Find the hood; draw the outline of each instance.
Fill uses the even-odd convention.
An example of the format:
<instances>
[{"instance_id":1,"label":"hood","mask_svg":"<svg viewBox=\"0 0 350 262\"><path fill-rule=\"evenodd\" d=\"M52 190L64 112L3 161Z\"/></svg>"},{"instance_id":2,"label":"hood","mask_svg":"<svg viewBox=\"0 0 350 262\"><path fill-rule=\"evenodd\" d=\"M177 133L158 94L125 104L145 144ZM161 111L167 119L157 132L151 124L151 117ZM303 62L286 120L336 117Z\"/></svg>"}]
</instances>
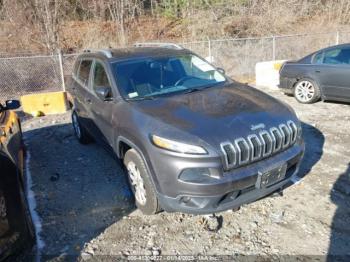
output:
<instances>
[{"instance_id":1,"label":"hood","mask_svg":"<svg viewBox=\"0 0 350 262\"><path fill-rule=\"evenodd\" d=\"M169 127L173 127L196 137L216 147L222 142L226 140L232 140L238 137L247 135L259 132L259 130L253 130L255 125L262 124L267 128L285 123L289 120L297 121L295 115L291 109L276 99L256 89L249 86L237 83L231 83L224 86L208 88L194 93L176 95L167 97L160 97L153 100L147 100L135 102L135 109L140 112L157 120ZM173 131L167 129L159 129L157 134L167 138L173 138Z\"/></svg>"}]
</instances>

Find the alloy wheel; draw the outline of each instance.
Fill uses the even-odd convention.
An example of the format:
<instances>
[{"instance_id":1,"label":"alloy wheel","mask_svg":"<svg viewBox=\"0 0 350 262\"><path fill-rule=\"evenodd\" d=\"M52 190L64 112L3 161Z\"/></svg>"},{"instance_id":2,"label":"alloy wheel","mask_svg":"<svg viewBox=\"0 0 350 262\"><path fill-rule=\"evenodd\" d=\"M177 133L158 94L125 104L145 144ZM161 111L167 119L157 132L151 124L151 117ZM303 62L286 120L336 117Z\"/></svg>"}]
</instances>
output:
<instances>
[{"instance_id":1,"label":"alloy wheel","mask_svg":"<svg viewBox=\"0 0 350 262\"><path fill-rule=\"evenodd\" d=\"M309 81L305 80L303 80L296 85L295 90L295 95L298 100L305 103L309 102L314 98L315 94L315 88L313 84Z\"/></svg>"},{"instance_id":2,"label":"alloy wheel","mask_svg":"<svg viewBox=\"0 0 350 262\"><path fill-rule=\"evenodd\" d=\"M146 190L144 184L143 178L142 178L139 170L134 162L129 162L127 166L128 173L130 178L131 184L134 190L135 197L137 202L142 205L145 205L147 200L146 195Z\"/></svg>"},{"instance_id":3,"label":"alloy wheel","mask_svg":"<svg viewBox=\"0 0 350 262\"><path fill-rule=\"evenodd\" d=\"M78 138L82 137L81 136L81 132L79 122L78 123L78 118L76 114L73 114L72 119L73 119L72 123L73 121L72 125L73 123L73 127Z\"/></svg>"}]
</instances>

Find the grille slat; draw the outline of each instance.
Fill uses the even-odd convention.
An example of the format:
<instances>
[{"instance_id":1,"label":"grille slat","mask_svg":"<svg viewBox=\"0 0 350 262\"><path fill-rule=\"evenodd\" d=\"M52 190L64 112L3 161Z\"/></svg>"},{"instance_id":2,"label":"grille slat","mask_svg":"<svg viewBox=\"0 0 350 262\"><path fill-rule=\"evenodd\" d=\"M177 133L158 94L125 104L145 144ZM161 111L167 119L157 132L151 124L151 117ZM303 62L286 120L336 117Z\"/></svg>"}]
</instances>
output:
<instances>
[{"instance_id":1,"label":"grille slat","mask_svg":"<svg viewBox=\"0 0 350 262\"><path fill-rule=\"evenodd\" d=\"M264 130L260 132L260 136L263 143L263 157L267 156L271 154L273 149L273 141L274 141L271 136L271 134Z\"/></svg>"},{"instance_id":2,"label":"grille slat","mask_svg":"<svg viewBox=\"0 0 350 262\"><path fill-rule=\"evenodd\" d=\"M250 150L251 150L248 143L247 142L244 138L239 138L235 140L235 144L238 151L238 163L239 165L248 163L250 159Z\"/></svg>"},{"instance_id":3,"label":"grille slat","mask_svg":"<svg viewBox=\"0 0 350 262\"><path fill-rule=\"evenodd\" d=\"M282 143L284 138L280 131L276 128L274 127L270 129L272 135L274 139L273 148L273 152L276 152L280 150L282 146Z\"/></svg>"},{"instance_id":4,"label":"grille slat","mask_svg":"<svg viewBox=\"0 0 350 262\"><path fill-rule=\"evenodd\" d=\"M258 135L254 134L247 136L247 138L241 137L234 140L233 143L229 142L221 143L221 149L224 155L226 169L240 166L254 162L281 151L291 146L296 142L298 134L298 129L296 124L292 121L288 121L287 124L281 124L277 127L273 127L268 130L261 130Z\"/></svg>"},{"instance_id":5,"label":"grille slat","mask_svg":"<svg viewBox=\"0 0 350 262\"><path fill-rule=\"evenodd\" d=\"M279 127L283 137L282 143L282 147L285 148L290 144L291 138L291 134L290 130L285 124L281 124Z\"/></svg>"},{"instance_id":6,"label":"grille slat","mask_svg":"<svg viewBox=\"0 0 350 262\"><path fill-rule=\"evenodd\" d=\"M236 165L236 151L232 144L228 142L226 142L221 145L221 148L224 153L226 161L226 165L229 167Z\"/></svg>"},{"instance_id":7,"label":"grille slat","mask_svg":"<svg viewBox=\"0 0 350 262\"><path fill-rule=\"evenodd\" d=\"M251 135L249 136L248 137L248 141L250 145L251 151L251 159L254 160L258 159L261 156L262 152L262 144L259 139L256 135Z\"/></svg>"},{"instance_id":8,"label":"grille slat","mask_svg":"<svg viewBox=\"0 0 350 262\"><path fill-rule=\"evenodd\" d=\"M293 121L289 121L288 120L287 125L290 129L292 135L291 138L291 142L294 143L296 141L298 129L296 125Z\"/></svg>"}]
</instances>

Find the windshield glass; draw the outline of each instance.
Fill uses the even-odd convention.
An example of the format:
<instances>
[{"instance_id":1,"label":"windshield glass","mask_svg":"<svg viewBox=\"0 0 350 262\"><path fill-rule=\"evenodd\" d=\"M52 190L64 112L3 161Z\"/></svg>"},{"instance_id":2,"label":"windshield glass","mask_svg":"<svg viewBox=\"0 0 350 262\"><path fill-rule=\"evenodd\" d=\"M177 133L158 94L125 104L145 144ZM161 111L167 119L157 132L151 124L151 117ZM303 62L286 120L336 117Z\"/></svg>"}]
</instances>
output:
<instances>
[{"instance_id":1,"label":"windshield glass","mask_svg":"<svg viewBox=\"0 0 350 262\"><path fill-rule=\"evenodd\" d=\"M122 95L127 99L134 100L150 97L160 96L160 95L191 91L212 86L226 81L225 77L212 66L202 59L192 54L187 54L178 56L138 59L114 63L113 68L117 83Z\"/></svg>"}]
</instances>

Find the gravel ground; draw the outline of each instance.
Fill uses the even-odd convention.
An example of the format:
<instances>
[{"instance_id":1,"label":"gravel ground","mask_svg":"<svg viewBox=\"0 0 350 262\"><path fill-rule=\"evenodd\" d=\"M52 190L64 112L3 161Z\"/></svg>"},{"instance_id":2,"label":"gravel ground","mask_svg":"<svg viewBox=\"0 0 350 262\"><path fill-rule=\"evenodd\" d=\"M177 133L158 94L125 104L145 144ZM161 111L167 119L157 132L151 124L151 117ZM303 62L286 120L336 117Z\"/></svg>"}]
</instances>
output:
<instances>
[{"instance_id":1,"label":"gravel ground","mask_svg":"<svg viewBox=\"0 0 350 262\"><path fill-rule=\"evenodd\" d=\"M312 105L300 105L293 98L285 96L274 90L264 90L291 105L296 110L304 124L303 129L306 146L306 152L299 175L301 180L285 189L283 197L275 195L244 206L238 211L229 211L218 214L214 217L187 215L179 213L162 213L152 216L144 216L134 208L132 196L126 182L125 173L118 161L98 145L93 144L86 146L80 145L75 139L70 123L70 114L33 118L23 122L24 135L31 159L28 167L33 179L33 190L36 195L37 211L42 220L42 239L46 246L40 251L44 259L51 258L57 260L76 260L122 258L136 259L132 255L189 255L206 256L196 258L209 259L219 255L257 255L263 259L280 259L288 255L300 255L304 260L312 258L324 260L326 255L350 255L350 105L333 103L319 103ZM192 257L181 257L186 260Z\"/></svg>"}]
</instances>

